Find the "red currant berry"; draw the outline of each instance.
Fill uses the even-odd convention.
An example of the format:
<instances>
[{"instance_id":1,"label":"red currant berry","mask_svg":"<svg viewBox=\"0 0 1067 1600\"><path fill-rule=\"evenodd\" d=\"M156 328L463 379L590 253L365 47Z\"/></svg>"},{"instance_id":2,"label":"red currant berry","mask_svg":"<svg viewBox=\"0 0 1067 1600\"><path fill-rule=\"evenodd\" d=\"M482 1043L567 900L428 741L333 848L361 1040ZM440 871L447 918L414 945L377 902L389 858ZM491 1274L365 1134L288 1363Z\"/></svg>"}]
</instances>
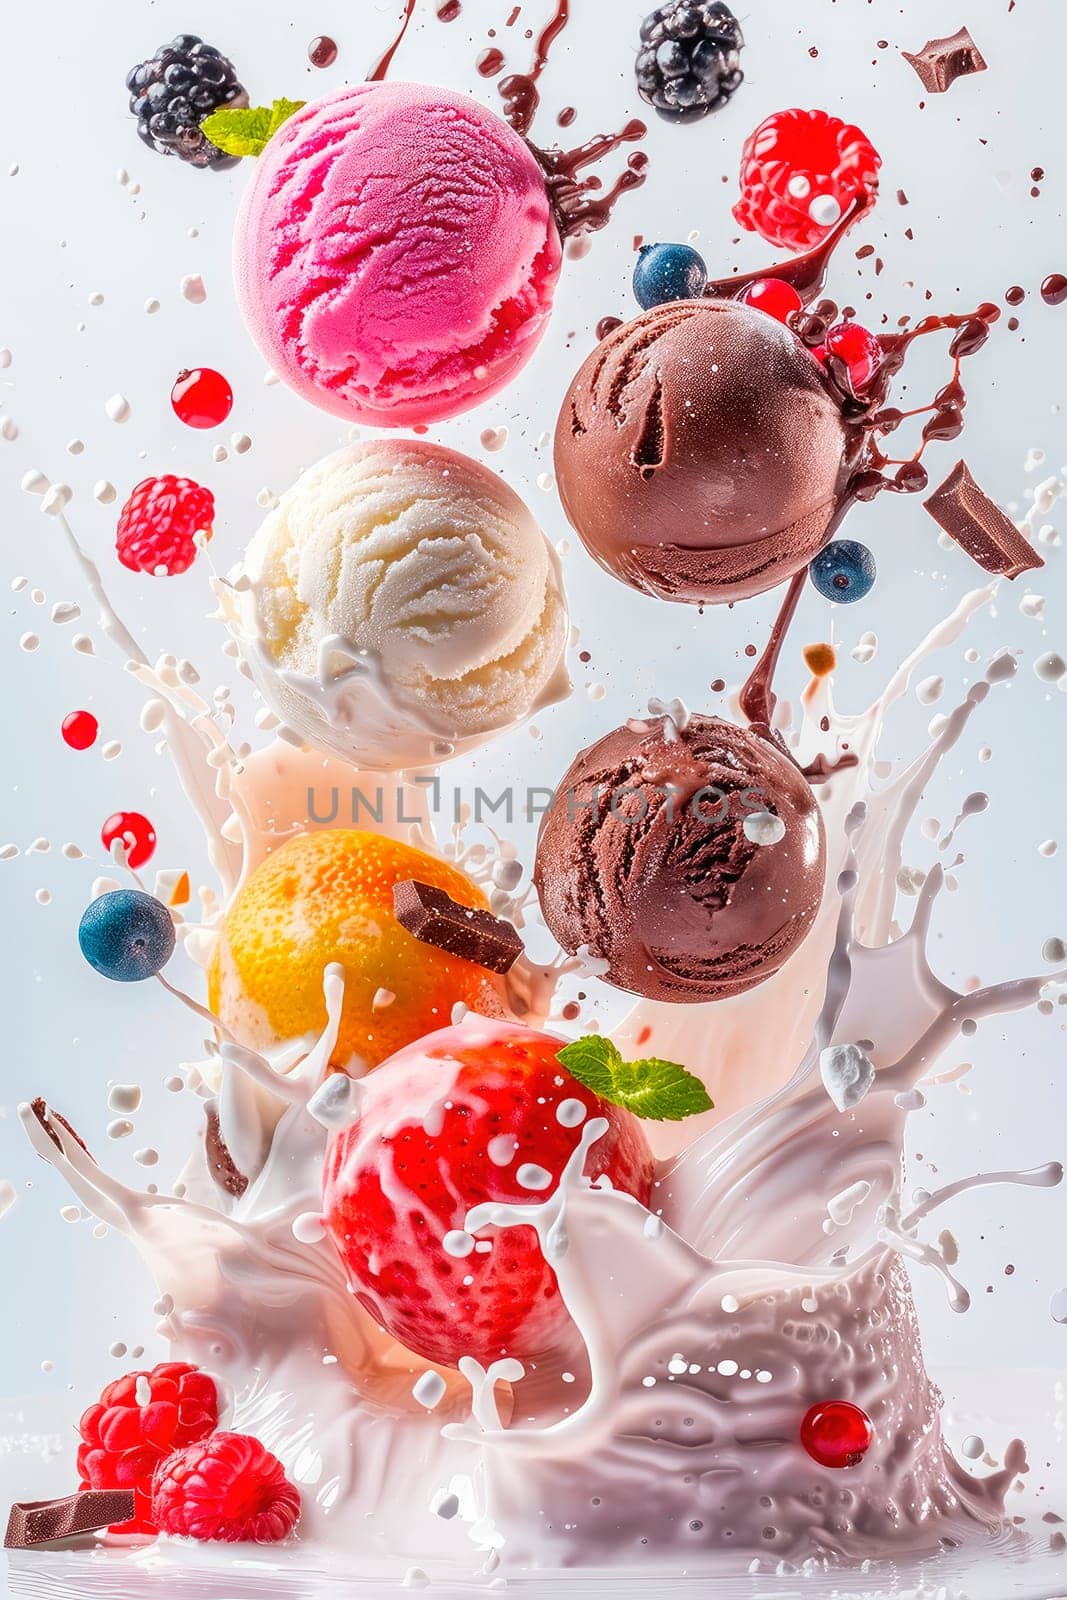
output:
<instances>
[{"instance_id":1,"label":"red currant berry","mask_svg":"<svg viewBox=\"0 0 1067 1600\"><path fill-rule=\"evenodd\" d=\"M882 353L878 339L865 328L855 322L842 322L831 327L826 334L826 344L828 352L846 365L853 390L857 395L863 395L868 391L881 365Z\"/></svg>"},{"instance_id":2,"label":"red currant berry","mask_svg":"<svg viewBox=\"0 0 1067 1600\"><path fill-rule=\"evenodd\" d=\"M98 719L88 710L77 710L67 715L61 725L61 734L66 744L73 750L83 751L91 747L96 741L99 730Z\"/></svg>"},{"instance_id":3,"label":"red currant berry","mask_svg":"<svg viewBox=\"0 0 1067 1600\"><path fill-rule=\"evenodd\" d=\"M110 816L104 824L101 833L101 840L106 850L110 853L113 842L120 841L126 850L126 865L136 869L146 864L155 852L157 837L153 825L144 815L134 812L119 812Z\"/></svg>"},{"instance_id":4,"label":"red currant berry","mask_svg":"<svg viewBox=\"0 0 1067 1600\"><path fill-rule=\"evenodd\" d=\"M863 1410L851 1403L843 1401L828 1401L814 1406L807 1412L801 1425L801 1441L808 1454L821 1466L833 1469L843 1469L859 1464L873 1441L873 1429L870 1419Z\"/></svg>"},{"instance_id":5,"label":"red currant berry","mask_svg":"<svg viewBox=\"0 0 1067 1600\"><path fill-rule=\"evenodd\" d=\"M210 367L180 371L171 393L171 403L176 416L188 426L199 429L214 428L226 420L232 410L233 394L230 384L222 374Z\"/></svg>"},{"instance_id":6,"label":"red currant berry","mask_svg":"<svg viewBox=\"0 0 1067 1600\"><path fill-rule=\"evenodd\" d=\"M801 310L803 306L802 298L795 288L783 280L770 278L757 281L748 287L742 297L744 303L765 312L784 324L788 323L790 317Z\"/></svg>"}]
</instances>

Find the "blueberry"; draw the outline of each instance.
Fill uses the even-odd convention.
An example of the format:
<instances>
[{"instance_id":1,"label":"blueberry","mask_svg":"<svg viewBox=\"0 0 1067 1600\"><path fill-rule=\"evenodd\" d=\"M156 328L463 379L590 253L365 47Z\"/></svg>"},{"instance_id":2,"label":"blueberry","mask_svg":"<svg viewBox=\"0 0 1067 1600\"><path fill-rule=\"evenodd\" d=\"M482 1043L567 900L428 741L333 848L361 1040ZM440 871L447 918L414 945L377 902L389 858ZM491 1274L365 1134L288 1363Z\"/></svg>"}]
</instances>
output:
<instances>
[{"instance_id":1,"label":"blueberry","mask_svg":"<svg viewBox=\"0 0 1067 1600\"><path fill-rule=\"evenodd\" d=\"M137 982L153 976L163 968L174 951L176 938L173 921L166 907L157 899L141 891L119 890L101 895L88 906L82 917L78 933L81 951L91 966L104 976L118 982Z\"/></svg>"},{"instance_id":2,"label":"blueberry","mask_svg":"<svg viewBox=\"0 0 1067 1600\"><path fill-rule=\"evenodd\" d=\"M872 552L865 546L852 540L839 540L828 544L811 563L809 571L814 586L823 597L839 603L851 603L866 597L875 582L876 566Z\"/></svg>"},{"instance_id":3,"label":"blueberry","mask_svg":"<svg viewBox=\"0 0 1067 1600\"><path fill-rule=\"evenodd\" d=\"M640 251L633 278L634 294L640 306L646 310L668 302L701 297L707 282L707 270L701 255L691 247L683 244L655 244L643 246Z\"/></svg>"}]
</instances>

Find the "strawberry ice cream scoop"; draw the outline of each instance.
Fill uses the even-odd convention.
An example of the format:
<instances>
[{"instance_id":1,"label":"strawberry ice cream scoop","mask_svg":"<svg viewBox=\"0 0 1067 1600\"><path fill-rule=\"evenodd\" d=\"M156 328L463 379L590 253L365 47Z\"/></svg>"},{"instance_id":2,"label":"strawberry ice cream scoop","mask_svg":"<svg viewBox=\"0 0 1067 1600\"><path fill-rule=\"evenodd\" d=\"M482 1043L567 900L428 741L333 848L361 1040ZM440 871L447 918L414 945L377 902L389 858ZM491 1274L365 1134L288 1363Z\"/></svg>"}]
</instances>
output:
<instances>
[{"instance_id":1,"label":"strawberry ice cream scoop","mask_svg":"<svg viewBox=\"0 0 1067 1600\"><path fill-rule=\"evenodd\" d=\"M415 83L361 83L310 103L283 125L260 157L241 209L235 237L235 281L247 326L268 363L289 386L326 411L365 424L392 428L439 421L469 409L504 387L529 359L546 328L561 260L561 245L542 170L527 145L502 120L466 95Z\"/></svg>"}]
</instances>

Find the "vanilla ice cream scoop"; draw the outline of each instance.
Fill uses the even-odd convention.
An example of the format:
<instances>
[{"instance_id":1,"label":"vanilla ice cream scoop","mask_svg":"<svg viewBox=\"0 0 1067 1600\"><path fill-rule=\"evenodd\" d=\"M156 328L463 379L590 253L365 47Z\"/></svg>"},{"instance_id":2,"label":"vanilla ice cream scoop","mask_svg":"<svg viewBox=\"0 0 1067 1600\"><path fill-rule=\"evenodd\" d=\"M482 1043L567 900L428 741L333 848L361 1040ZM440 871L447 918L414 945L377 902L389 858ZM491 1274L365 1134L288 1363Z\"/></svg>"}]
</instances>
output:
<instances>
[{"instance_id":1,"label":"vanilla ice cream scoop","mask_svg":"<svg viewBox=\"0 0 1067 1600\"><path fill-rule=\"evenodd\" d=\"M363 767L385 770L432 765L473 748L570 691L564 660L569 625L558 559L525 504L498 476L470 458L428 442L390 438L349 446L311 467L283 497L250 542L241 565L218 585L225 618L268 705L301 740Z\"/></svg>"}]
</instances>

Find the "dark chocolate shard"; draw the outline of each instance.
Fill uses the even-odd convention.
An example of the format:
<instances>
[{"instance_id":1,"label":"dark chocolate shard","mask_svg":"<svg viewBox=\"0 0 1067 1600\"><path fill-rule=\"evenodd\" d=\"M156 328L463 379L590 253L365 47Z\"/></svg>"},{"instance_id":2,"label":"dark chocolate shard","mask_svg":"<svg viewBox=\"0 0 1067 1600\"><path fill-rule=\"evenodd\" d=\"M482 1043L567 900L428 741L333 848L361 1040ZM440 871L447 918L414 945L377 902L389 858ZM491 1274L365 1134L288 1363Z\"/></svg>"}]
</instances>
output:
<instances>
[{"instance_id":1,"label":"dark chocolate shard","mask_svg":"<svg viewBox=\"0 0 1067 1600\"><path fill-rule=\"evenodd\" d=\"M394 910L401 925L417 939L493 972L503 974L508 972L525 947L512 925L484 910L468 908L457 903L444 891L413 880L407 880L394 885Z\"/></svg>"},{"instance_id":2,"label":"dark chocolate shard","mask_svg":"<svg viewBox=\"0 0 1067 1600\"><path fill-rule=\"evenodd\" d=\"M917 53L902 52L903 57L914 68L924 87L931 94L944 93L958 78L986 70L988 65L966 27L962 27L955 35L947 38L931 40Z\"/></svg>"},{"instance_id":3,"label":"dark chocolate shard","mask_svg":"<svg viewBox=\"0 0 1067 1600\"><path fill-rule=\"evenodd\" d=\"M238 1167L223 1137L217 1104L214 1100L206 1102L205 1155L209 1172L216 1184L227 1194L236 1199L240 1199L248 1189L249 1179Z\"/></svg>"},{"instance_id":4,"label":"dark chocolate shard","mask_svg":"<svg viewBox=\"0 0 1067 1600\"><path fill-rule=\"evenodd\" d=\"M987 573L1014 579L1024 572L1044 567L1044 561L1006 515L977 484L965 462L960 460L945 480L923 504L944 532Z\"/></svg>"},{"instance_id":5,"label":"dark chocolate shard","mask_svg":"<svg viewBox=\"0 0 1067 1600\"><path fill-rule=\"evenodd\" d=\"M136 1510L134 1491L126 1489L86 1490L51 1501L16 1503L11 1508L4 1545L7 1550L24 1550L79 1538L131 1520Z\"/></svg>"}]
</instances>

